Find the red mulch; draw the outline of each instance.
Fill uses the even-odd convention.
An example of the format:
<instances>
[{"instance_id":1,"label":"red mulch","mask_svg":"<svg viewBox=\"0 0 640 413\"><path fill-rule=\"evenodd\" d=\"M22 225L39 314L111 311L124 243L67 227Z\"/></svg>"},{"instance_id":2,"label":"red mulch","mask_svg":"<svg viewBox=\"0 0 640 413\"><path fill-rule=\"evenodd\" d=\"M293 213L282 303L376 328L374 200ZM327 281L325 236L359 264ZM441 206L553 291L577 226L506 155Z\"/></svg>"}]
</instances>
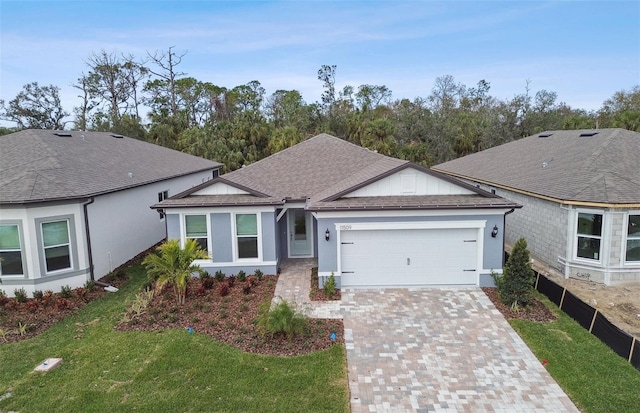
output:
<instances>
[{"instance_id":1,"label":"red mulch","mask_svg":"<svg viewBox=\"0 0 640 413\"><path fill-rule=\"evenodd\" d=\"M255 283L246 294L243 288L247 283L235 282L225 297L219 294L220 283L215 281L210 289L205 289L200 279L193 279L189 281L185 305L177 305L172 290L168 289L156 294L146 311L129 322L121 322L115 327L118 331L155 331L171 328L184 330L206 335L247 352L262 354L285 356L296 356L331 347L336 342L343 343L343 320L333 320L307 319L307 327L304 333L289 340L283 335L261 335L256 322L262 308L271 302L277 281L278 276L264 276L262 280ZM330 339L333 332L336 336L335 340Z\"/></svg>"},{"instance_id":2,"label":"red mulch","mask_svg":"<svg viewBox=\"0 0 640 413\"><path fill-rule=\"evenodd\" d=\"M556 317L541 301L534 297L531 303L525 307L521 307L516 311L512 310L511 307L503 303L499 296L497 288L483 287L482 289L498 310L503 314L506 319L520 319L538 322L547 322L554 321Z\"/></svg>"}]
</instances>

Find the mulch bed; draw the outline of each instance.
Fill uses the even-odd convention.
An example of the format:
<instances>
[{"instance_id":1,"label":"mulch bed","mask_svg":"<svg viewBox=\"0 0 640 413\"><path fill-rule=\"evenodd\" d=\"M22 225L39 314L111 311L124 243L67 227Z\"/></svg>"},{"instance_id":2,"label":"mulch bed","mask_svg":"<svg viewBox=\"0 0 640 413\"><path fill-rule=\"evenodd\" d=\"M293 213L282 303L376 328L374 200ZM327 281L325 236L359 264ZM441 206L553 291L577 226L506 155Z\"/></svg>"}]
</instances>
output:
<instances>
[{"instance_id":1,"label":"mulch bed","mask_svg":"<svg viewBox=\"0 0 640 413\"><path fill-rule=\"evenodd\" d=\"M60 292L44 291L41 299L28 298L26 302L19 303L15 298L0 297L0 344L16 342L35 337L66 317L74 313L90 302L108 293L100 286L96 285L92 290L84 287L73 289L68 297L64 297ZM123 272L115 272L101 280L115 287L121 286L129 277Z\"/></svg>"},{"instance_id":2,"label":"mulch bed","mask_svg":"<svg viewBox=\"0 0 640 413\"><path fill-rule=\"evenodd\" d=\"M311 301L341 301L341 293L340 289L335 289L334 293L330 298L326 295L324 290L318 287L318 268L314 267L311 272L310 297Z\"/></svg>"},{"instance_id":3,"label":"mulch bed","mask_svg":"<svg viewBox=\"0 0 640 413\"><path fill-rule=\"evenodd\" d=\"M144 312L128 321L122 321L115 328L121 331L155 331L172 328L207 335L217 340L247 352L269 355L288 356L301 355L331 347L335 343L343 343L343 320L308 319L304 333L291 339L279 334L274 336L261 334L257 322L260 312L267 308L273 296L278 276L269 275L258 281L254 279L255 284L247 292L245 288L247 282L234 282L225 296L220 295L221 282L210 279L208 289L201 279L193 279L189 281L185 305L178 305L172 290L166 289L156 294ZM335 332L335 339L330 338Z\"/></svg>"},{"instance_id":4,"label":"mulch bed","mask_svg":"<svg viewBox=\"0 0 640 413\"><path fill-rule=\"evenodd\" d=\"M522 307L517 310L514 310L509 306L503 303L499 295L497 288L483 287L481 288L495 306L503 315L507 319L520 319L537 322L548 322L553 321L557 318L541 301L534 297L533 301L525 307Z\"/></svg>"}]
</instances>

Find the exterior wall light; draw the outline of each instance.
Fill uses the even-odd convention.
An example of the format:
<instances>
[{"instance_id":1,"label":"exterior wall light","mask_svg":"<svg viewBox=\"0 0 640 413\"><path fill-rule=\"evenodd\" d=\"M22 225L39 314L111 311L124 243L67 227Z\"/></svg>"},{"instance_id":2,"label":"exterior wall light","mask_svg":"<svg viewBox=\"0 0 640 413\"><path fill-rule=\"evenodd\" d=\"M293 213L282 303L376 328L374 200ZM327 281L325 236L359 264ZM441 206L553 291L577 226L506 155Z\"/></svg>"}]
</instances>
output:
<instances>
[{"instance_id":1,"label":"exterior wall light","mask_svg":"<svg viewBox=\"0 0 640 413\"><path fill-rule=\"evenodd\" d=\"M330 237L330 232L328 228L327 228L325 232L325 240L328 241L329 241Z\"/></svg>"},{"instance_id":2,"label":"exterior wall light","mask_svg":"<svg viewBox=\"0 0 640 413\"><path fill-rule=\"evenodd\" d=\"M498 234L498 230L499 230L497 226L498 225L494 225L493 229L492 230L491 235L494 239Z\"/></svg>"}]
</instances>

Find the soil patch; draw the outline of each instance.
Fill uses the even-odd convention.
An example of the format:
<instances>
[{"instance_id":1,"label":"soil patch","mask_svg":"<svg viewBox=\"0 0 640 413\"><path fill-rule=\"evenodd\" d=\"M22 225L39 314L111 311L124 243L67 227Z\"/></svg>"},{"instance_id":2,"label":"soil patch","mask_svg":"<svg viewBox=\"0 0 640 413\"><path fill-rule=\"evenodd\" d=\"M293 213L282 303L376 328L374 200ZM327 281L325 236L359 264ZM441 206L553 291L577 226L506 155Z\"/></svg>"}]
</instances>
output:
<instances>
[{"instance_id":1,"label":"soil patch","mask_svg":"<svg viewBox=\"0 0 640 413\"><path fill-rule=\"evenodd\" d=\"M189 280L185 305L177 305L172 290L166 289L157 293L146 308L139 314L131 314L116 326L116 330L129 331L154 331L171 328L207 335L219 341L251 353L284 356L296 356L331 347L335 343L343 343L343 320L327 319L307 319L304 333L289 340L285 335L262 335L257 325L257 320L261 312L267 310L273 298L278 276L263 276L261 281L254 280L251 287L247 288L247 282L234 282L221 294L224 285L229 285L228 281L219 282L211 279L206 283L199 279Z\"/></svg>"},{"instance_id":2,"label":"soil patch","mask_svg":"<svg viewBox=\"0 0 640 413\"><path fill-rule=\"evenodd\" d=\"M482 289L492 302L497 309L501 312L506 319L520 319L537 322L549 322L555 320L556 316L539 300L536 298L528 305L517 310L513 310L510 306L504 304L500 298L497 288L482 287Z\"/></svg>"}]
</instances>

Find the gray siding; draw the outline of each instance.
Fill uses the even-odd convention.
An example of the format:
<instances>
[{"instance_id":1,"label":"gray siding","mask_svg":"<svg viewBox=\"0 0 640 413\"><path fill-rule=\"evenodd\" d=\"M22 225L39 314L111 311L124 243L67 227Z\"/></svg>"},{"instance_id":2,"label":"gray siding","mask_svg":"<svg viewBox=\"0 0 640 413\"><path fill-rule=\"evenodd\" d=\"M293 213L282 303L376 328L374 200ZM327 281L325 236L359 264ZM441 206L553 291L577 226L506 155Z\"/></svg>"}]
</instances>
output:
<instances>
[{"instance_id":1,"label":"gray siding","mask_svg":"<svg viewBox=\"0 0 640 413\"><path fill-rule=\"evenodd\" d=\"M231 215L230 213L213 213L211 216L211 233L213 262L233 262L232 238Z\"/></svg>"}]
</instances>

